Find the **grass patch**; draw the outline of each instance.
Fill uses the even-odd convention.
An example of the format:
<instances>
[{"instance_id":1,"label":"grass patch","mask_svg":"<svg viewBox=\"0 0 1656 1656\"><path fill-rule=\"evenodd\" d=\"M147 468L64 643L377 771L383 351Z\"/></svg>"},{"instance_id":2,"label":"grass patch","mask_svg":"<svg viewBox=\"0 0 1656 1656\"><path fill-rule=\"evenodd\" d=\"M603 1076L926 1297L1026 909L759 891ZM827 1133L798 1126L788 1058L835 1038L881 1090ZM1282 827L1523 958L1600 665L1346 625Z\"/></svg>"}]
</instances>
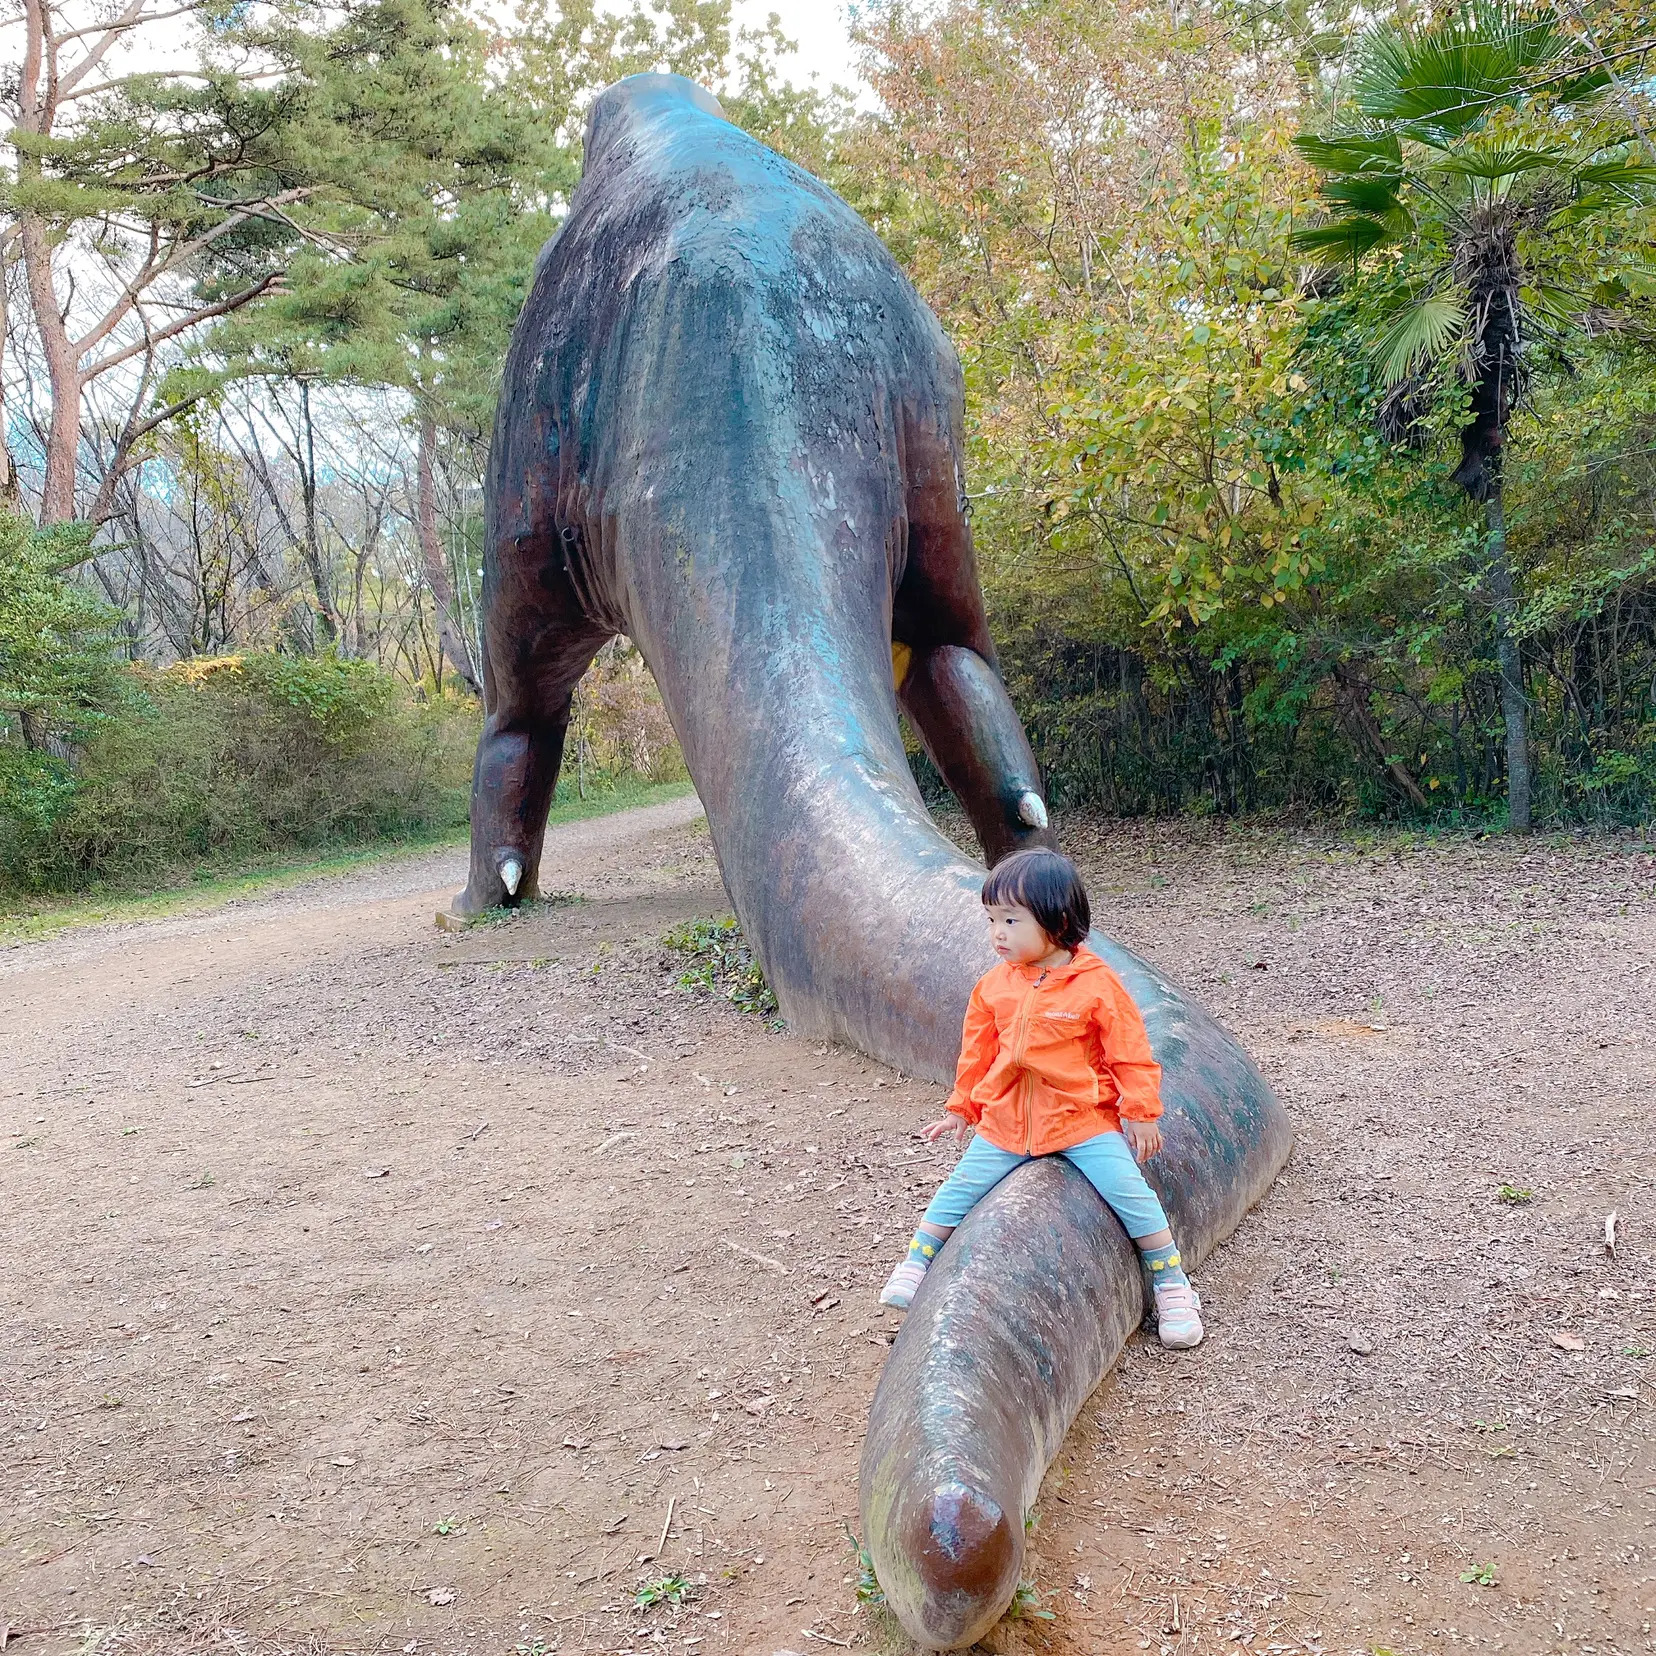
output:
<instances>
[{"instance_id":1,"label":"grass patch","mask_svg":"<svg viewBox=\"0 0 1656 1656\"><path fill-rule=\"evenodd\" d=\"M687 958L687 967L676 980L679 988L691 991L720 992L741 1011L755 1013L774 1023L779 1013L778 1003L735 918L697 919L673 928L662 940L668 949Z\"/></svg>"},{"instance_id":2,"label":"grass patch","mask_svg":"<svg viewBox=\"0 0 1656 1656\"><path fill-rule=\"evenodd\" d=\"M352 844L303 857L267 857L237 862L200 864L171 883L147 891L117 887L59 898L0 892L0 946L43 940L67 929L108 922L131 922L163 918L180 912L210 910L240 898L259 895L368 866L466 843L467 830L462 827ZM687 781L661 784L622 784L604 793L591 792L585 800L563 793L563 783L547 820L550 827L680 798L692 791Z\"/></svg>"},{"instance_id":3,"label":"grass patch","mask_svg":"<svg viewBox=\"0 0 1656 1656\"><path fill-rule=\"evenodd\" d=\"M681 1574L675 1573L645 1584L639 1588L634 1597L635 1608L646 1610L664 1603L682 1605L696 1596L693 1584Z\"/></svg>"}]
</instances>

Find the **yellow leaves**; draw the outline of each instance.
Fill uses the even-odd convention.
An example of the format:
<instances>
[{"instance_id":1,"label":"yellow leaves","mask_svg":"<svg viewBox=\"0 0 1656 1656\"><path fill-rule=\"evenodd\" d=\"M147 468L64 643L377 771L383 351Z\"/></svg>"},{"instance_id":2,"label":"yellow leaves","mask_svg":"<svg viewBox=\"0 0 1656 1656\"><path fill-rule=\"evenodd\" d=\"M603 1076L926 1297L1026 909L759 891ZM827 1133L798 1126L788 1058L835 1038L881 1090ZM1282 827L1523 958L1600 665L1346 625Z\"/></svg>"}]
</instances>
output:
<instances>
[{"instance_id":1,"label":"yellow leaves","mask_svg":"<svg viewBox=\"0 0 1656 1656\"><path fill-rule=\"evenodd\" d=\"M214 678L222 676L238 676L244 667L244 657L238 654L218 657L194 657L174 663L161 670L161 676L199 688Z\"/></svg>"}]
</instances>

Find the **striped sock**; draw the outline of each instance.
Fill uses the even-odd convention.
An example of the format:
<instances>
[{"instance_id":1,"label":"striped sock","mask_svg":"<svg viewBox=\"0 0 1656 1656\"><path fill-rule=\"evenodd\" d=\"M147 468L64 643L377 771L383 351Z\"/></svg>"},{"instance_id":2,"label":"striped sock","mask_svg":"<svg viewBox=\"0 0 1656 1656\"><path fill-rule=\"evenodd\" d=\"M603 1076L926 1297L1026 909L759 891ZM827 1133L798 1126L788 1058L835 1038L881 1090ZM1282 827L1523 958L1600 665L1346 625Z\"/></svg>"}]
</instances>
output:
<instances>
[{"instance_id":1,"label":"striped sock","mask_svg":"<svg viewBox=\"0 0 1656 1656\"><path fill-rule=\"evenodd\" d=\"M1182 1267L1181 1257L1175 1242L1159 1248L1141 1250L1142 1257L1150 1270L1153 1286L1188 1285L1188 1279Z\"/></svg>"}]
</instances>

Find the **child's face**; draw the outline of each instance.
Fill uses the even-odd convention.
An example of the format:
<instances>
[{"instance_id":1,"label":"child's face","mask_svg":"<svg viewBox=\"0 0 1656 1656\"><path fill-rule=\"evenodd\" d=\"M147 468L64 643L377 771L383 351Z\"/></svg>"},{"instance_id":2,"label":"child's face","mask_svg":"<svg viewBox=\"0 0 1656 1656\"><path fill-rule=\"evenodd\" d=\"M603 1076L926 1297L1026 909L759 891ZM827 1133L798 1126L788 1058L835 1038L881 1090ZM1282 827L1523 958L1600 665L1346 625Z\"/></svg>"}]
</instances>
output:
<instances>
[{"instance_id":1,"label":"child's face","mask_svg":"<svg viewBox=\"0 0 1656 1656\"><path fill-rule=\"evenodd\" d=\"M1002 959L1018 964L1029 964L1053 953L1058 947L1041 927L1029 909L1013 904L985 905L993 949Z\"/></svg>"}]
</instances>

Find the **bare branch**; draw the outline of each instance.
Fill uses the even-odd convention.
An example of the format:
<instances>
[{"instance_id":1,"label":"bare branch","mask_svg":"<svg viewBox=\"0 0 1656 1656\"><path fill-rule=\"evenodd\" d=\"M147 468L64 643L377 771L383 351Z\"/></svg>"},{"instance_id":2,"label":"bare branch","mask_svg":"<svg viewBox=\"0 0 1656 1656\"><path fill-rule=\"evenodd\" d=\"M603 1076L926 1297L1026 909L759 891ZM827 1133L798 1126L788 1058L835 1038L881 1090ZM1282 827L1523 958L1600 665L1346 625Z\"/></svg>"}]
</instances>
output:
<instances>
[{"instance_id":1,"label":"bare branch","mask_svg":"<svg viewBox=\"0 0 1656 1656\"><path fill-rule=\"evenodd\" d=\"M253 286L214 304L199 308L82 371L79 377L83 386L110 369L147 351L200 323L237 310L268 291L280 281L280 273L270 273Z\"/></svg>"},{"instance_id":2,"label":"bare branch","mask_svg":"<svg viewBox=\"0 0 1656 1656\"><path fill-rule=\"evenodd\" d=\"M124 430L117 444L114 460L107 472L88 516L95 523L101 523L114 513L114 497L117 486L134 465L133 452L139 442L156 429L194 405L204 393L194 393L157 411L144 420Z\"/></svg>"},{"instance_id":3,"label":"bare branch","mask_svg":"<svg viewBox=\"0 0 1656 1656\"><path fill-rule=\"evenodd\" d=\"M74 345L77 363L82 356L111 332L131 308L139 293L159 275L162 264L160 257L160 225L152 220L148 226L150 249L138 272L97 323Z\"/></svg>"},{"instance_id":4,"label":"bare branch","mask_svg":"<svg viewBox=\"0 0 1656 1656\"><path fill-rule=\"evenodd\" d=\"M164 72L168 80L193 79L207 80L232 79L239 84L246 84L262 80L280 79L288 71L281 69L247 72L229 76L204 71L171 69ZM56 100L60 104L100 94L140 80L154 78L149 74L136 73L116 77L63 94Z\"/></svg>"},{"instance_id":5,"label":"bare branch","mask_svg":"<svg viewBox=\"0 0 1656 1656\"><path fill-rule=\"evenodd\" d=\"M267 216L266 210L306 197L313 192L308 188L299 188L268 198L256 207L235 212L193 240L174 246L162 260L154 256L159 238L158 226L151 226L151 252L144 265L103 316L75 346L77 361L109 335L132 309L141 293L164 275L180 267L224 235L250 220ZM83 371L83 383L135 352L131 349ZM223 308L233 309L281 278L275 272L264 280L262 284ZM199 320L223 313L223 309L210 308L193 314ZM171 327L156 339L167 337L188 325L187 321Z\"/></svg>"},{"instance_id":6,"label":"bare branch","mask_svg":"<svg viewBox=\"0 0 1656 1656\"><path fill-rule=\"evenodd\" d=\"M93 25L57 36L60 44L94 35L118 32L202 10L205 0L193 0L193 2L167 11L139 16L130 21L117 20L116 22Z\"/></svg>"},{"instance_id":7,"label":"bare branch","mask_svg":"<svg viewBox=\"0 0 1656 1656\"><path fill-rule=\"evenodd\" d=\"M111 23L104 27L100 37L76 66L59 80L56 94L51 101L53 108L96 67L125 33L143 23L146 0L130 0L127 8ZM83 34L89 34L96 31L87 29Z\"/></svg>"}]
</instances>

